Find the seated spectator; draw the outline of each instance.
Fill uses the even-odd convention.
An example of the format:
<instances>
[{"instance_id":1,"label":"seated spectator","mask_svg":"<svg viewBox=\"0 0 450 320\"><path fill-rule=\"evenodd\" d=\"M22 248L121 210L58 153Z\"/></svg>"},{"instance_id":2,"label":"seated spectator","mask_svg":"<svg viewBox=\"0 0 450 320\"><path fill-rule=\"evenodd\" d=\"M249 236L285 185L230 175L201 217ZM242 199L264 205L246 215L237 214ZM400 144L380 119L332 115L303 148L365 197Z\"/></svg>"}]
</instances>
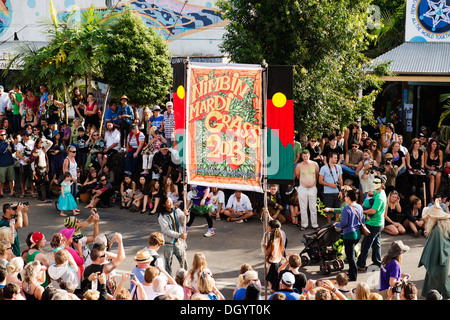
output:
<instances>
[{"instance_id":1,"label":"seated spectator","mask_svg":"<svg viewBox=\"0 0 450 320\"><path fill-rule=\"evenodd\" d=\"M405 234L406 231L402 223L404 221L399 221L398 215L402 213L402 210L400 202L400 197L398 192L394 190L394 191L390 192L388 196L386 207L384 215L385 222L385 226L383 230L386 233L394 236L401 235Z\"/></svg>"},{"instance_id":2,"label":"seated spectator","mask_svg":"<svg viewBox=\"0 0 450 320\"><path fill-rule=\"evenodd\" d=\"M91 167L88 172L88 174L86 178L83 183L78 184L79 192L79 194L87 193L91 193L97 186L99 181L98 180L98 175L96 169Z\"/></svg>"},{"instance_id":3,"label":"seated spectator","mask_svg":"<svg viewBox=\"0 0 450 320\"><path fill-rule=\"evenodd\" d=\"M210 215L216 217L216 220L220 220L220 214L224 214L225 208L224 210L225 202L225 196L223 191L218 189L217 187L211 187L211 199L213 207L214 208L212 213Z\"/></svg>"},{"instance_id":4,"label":"seated spectator","mask_svg":"<svg viewBox=\"0 0 450 320\"><path fill-rule=\"evenodd\" d=\"M93 197L89 204L84 208L94 208L98 205L102 207L109 207L111 197L114 192L114 190L111 184L109 183L104 175L100 175L100 185L97 186L92 192Z\"/></svg>"},{"instance_id":5,"label":"seated spectator","mask_svg":"<svg viewBox=\"0 0 450 320\"><path fill-rule=\"evenodd\" d=\"M139 178L138 182L136 184L136 188L134 193L132 205L136 212L137 211L141 210L141 214L146 212L148 198L149 190L149 184L145 175L141 175Z\"/></svg>"},{"instance_id":6,"label":"seated spectator","mask_svg":"<svg viewBox=\"0 0 450 320\"><path fill-rule=\"evenodd\" d=\"M122 182L120 187L121 203L120 209L130 209L132 204L133 198L133 196L135 192L136 187L136 183L132 180L131 175L130 173L125 173L124 178Z\"/></svg>"},{"instance_id":7,"label":"seated spectator","mask_svg":"<svg viewBox=\"0 0 450 320\"><path fill-rule=\"evenodd\" d=\"M444 194L439 193L437 194L436 194L434 198L427 206L427 207L431 207L435 205L437 203L439 203L442 210L447 213L450 213L448 208L445 203L445 199L443 195Z\"/></svg>"},{"instance_id":8,"label":"seated spectator","mask_svg":"<svg viewBox=\"0 0 450 320\"><path fill-rule=\"evenodd\" d=\"M405 214L406 218L403 224L406 229L412 231L415 237L418 237L422 235L424 230L424 221L422 217L422 203L421 199L414 195L410 197L409 205L406 207Z\"/></svg>"},{"instance_id":9,"label":"seated spectator","mask_svg":"<svg viewBox=\"0 0 450 320\"><path fill-rule=\"evenodd\" d=\"M112 121L107 121L106 126L104 137L105 146L102 152L103 159L102 164L102 168L99 170L103 171L103 167L107 164L109 158L113 157L112 156L120 151L120 134L119 130L115 127Z\"/></svg>"},{"instance_id":10,"label":"seated spectator","mask_svg":"<svg viewBox=\"0 0 450 320\"><path fill-rule=\"evenodd\" d=\"M344 159L344 152L341 146L338 145L337 136L333 134L328 137L329 145L325 146L321 154L323 163L328 163L328 154L332 151L333 151L338 154L338 164L341 164Z\"/></svg>"},{"instance_id":11,"label":"seated spectator","mask_svg":"<svg viewBox=\"0 0 450 320\"><path fill-rule=\"evenodd\" d=\"M103 151L105 146L105 142L100 136L99 131L91 129L91 133L89 138L87 142L88 148L88 154L85 166L86 171L90 166L95 168L98 172L102 168L103 164Z\"/></svg>"},{"instance_id":12,"label":"seated spectator","mask_svg":"<svg viewBox=\"0 0 450 320\"><path fill-rule=\"evenodd\" d=\"M363 153L359 148L359 142L354 140L351 144L351 150L349 150L346 154L344 159L344 163L342 166L342 170L347 174L353 177L357 177L356 174L356 170L358 163L362 160L363 154Z\"/></svg>"},{"instance_id":13,"label":"seated spectator","mask_svg":"<svg viewBox=\"0 0 450 320\"><path fill-rule=\"evenodd\" d=\"M163 196L164 195L163 190L158 180L151 180L148 195L147 195L143 197L147 197L147 200L143 199L148 203L150 211L148 215L152 215L155 214L157 210L160 203L160 201Z\"/></svg>"},{"instance_id":14,"label":"seated spectator","mask_svg":"<svg viewBox=\"0 0 450 320\"><path fill-rule=\"evenodd\" d=\"M85 132L84 128L80 126L77 130L77 136L73 138L73 142L75 145L77 149L76 158L75 158L78 165L81 169L83 173L87 171L85 168L86 163L89 151L88 143L89 137Z\"/></svg>"},{"instance_id":15,"label":"seated spectator","mask_svg":"<svg viewBox=\"0 0 450 320\"><path fill-rule=\"evenodd\" d=\"M153 126L149 131L149 135L148 144L143 148L142 155L142 167L143 171L142 174L149 174L152 170L152 166L154 154L160 150L161 146L167 142L165 138L162 135L160 131Z\"/></svg>"},{"instance_id":16,"label":"seated spectator","mask_svg":"<svg viewBox=\"0 0 450 320\"><path fill-rule=\"evenodd\" d=\"M283 213L283 205L282 207L280 203L281 201L281 197L278 191L278 185L274 184L273 184L269 186L269 189L266 196L267 196L267 201L269 212L269 213L273 219L276 219L280 221L283 225L286 221L286 219Z\"/></svg>"},{"instance_id":17,"label":"seated spectator","mask_svg":"<svg viewBox=\"0 0 450 320\"><path fill-rule=\"evenodd\" d=\"M130 128L131 132L128 134L127 141L127 149L125 165L125 173L132 174L136 169L142 150L145 146L145 135L141 132L136 124L132 124Z\"/></svg>"},{"instance_id":18,"label":"seated spectator","mask_svg":"<svg viewBox=\"0 0 450 320\"><path fill-rule=\"evenodd\" d=\"M175 170L177 166L173 163L172 158L172 154L167 145L163 143L160 147L159 151L154 154L152 162L152 178L160 180L161 185L166 177L172 174Z\"/></svg>"},{"instance_id":19,"label":"seated spectator","mask_svg":"<svg viewBox=\"0 0 450 320\"><path fill-rule=\"evenodd\" d=\"M227 221L235 221L239 223L243 222L247 219L253 216L253 210L252 205L248 196L244 194L239 190L236 190L229 198L223 215L227 216Z\"/></svg>"}]
</instances>

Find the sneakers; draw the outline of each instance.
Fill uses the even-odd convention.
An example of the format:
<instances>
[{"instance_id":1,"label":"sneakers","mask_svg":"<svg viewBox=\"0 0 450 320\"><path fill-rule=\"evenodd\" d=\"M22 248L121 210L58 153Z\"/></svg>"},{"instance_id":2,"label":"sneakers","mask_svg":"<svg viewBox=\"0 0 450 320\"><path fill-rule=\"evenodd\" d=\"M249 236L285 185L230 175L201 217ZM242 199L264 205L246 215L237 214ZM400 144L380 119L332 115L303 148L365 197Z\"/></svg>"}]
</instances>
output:
<instances>
[{"instance_id":1,"label":"sneakers","mask_svg":"<svg viewBox=\"0 0 450 320\"><path fill-rule=\"evenodd\" d=\"M241 223L244 223L244 221L242 218L241 220L237 220L234 222L239 224Z\"/></svg>"},{"instance_id":2,"label":"sneakers","mask_svg":"<svg viewBox=\"0 0 450 320\"><path fill-rule=\"evenodd\" d=\"M208 230L208 232L203 235L206 237L211 237L215 235L214 231Z\"/></svg>"},{"instance_id":3,"label":"sneakers","mask_svg":"<svg viewBox=\"0 0 450 320\"><path fill-rule=\"evenodd\" d=\"M292 186L289 186L286 191L285 194L287 195L291 195L294 189Z\"/></svg>"}]
</instances>

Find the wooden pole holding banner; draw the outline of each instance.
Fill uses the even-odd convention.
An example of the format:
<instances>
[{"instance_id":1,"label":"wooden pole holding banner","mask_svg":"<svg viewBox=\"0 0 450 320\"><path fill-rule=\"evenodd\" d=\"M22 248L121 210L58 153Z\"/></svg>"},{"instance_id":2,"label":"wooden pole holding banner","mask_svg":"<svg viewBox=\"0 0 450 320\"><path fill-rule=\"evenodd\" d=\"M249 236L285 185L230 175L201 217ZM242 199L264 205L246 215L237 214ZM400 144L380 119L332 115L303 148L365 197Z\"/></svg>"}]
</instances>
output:
<instances>
[{"instance_id":1,"label":"wooden pole holding banner","mask_svg":"<svg viewBox=\"0 0 450 320\"><path fill-rule=\"evenodd\" d=\"M187 193L188 193L187 189L186 172L187 168L183 168L182 178L183 184L183 197L184 209L189 211L189 208L187 208ZM185 264L186 258L186 250L187 236L186 239L183 239L182 248L182 258L183 264ZM187 217L185 213L184 215L184 222L183 224L184 232L186 232L187 221ZM188 68L189 64L189 58L183 61L187 66L186 68ZM183 153L185 157L186 154L186 146L184 142L184 148ZM183 165L186 166L186 161L184 161ZM186 269L187 269L187 265L182 267ZM184 137L183 140L185 142L186 137ZM186 111L186 104L184 107ZM178 150L178 145L177 148Z\"/></svg>"},{"instance_id":2,"label":"wooden pole holding banner","mask_svg":"<svg viewBox=\"0 0 450 320\"><path fill-rule=\"evenodd\" d=\"M263 209L261 215L263 226L263 240L264 248L266 248L268 241L268 203L266 194L267 186L267 116L267 79L268 66L265 60L260 64L263 68L262 75L262 80L263 88L262 92L263 112L263 153L262 180L263 198ZM265 249L264 252L264 276L265 300L267 300L268 291L266 278L267 272L267 267Z\"/></svg>"},{"instance_id":3,"label":"wooden pole holding banner","mask_svg":"<svg viewBox=\"0 0 450 320\"><path fill-rule=\"evenodd\" d=\"M106 112L107 102L110 90L110 85L108 85L106 94L105 96L103 109L101 113L102 114L100 122L100 128L98 128L99 134L103 133L102 132L103 125L105 113Z\"/></svg>"},{"instance_id":4,"label":"wooden pole holding banner","mask_svg":"<svg viewBox=\"0 0 450 320\"><path fill-rule=\"evenodd\" d=\"M427 206L426 191L426 184L427 183L423 182L423 188L424 196L424 200L423 207L426 207Z\"/></svg>"}]
</instances>

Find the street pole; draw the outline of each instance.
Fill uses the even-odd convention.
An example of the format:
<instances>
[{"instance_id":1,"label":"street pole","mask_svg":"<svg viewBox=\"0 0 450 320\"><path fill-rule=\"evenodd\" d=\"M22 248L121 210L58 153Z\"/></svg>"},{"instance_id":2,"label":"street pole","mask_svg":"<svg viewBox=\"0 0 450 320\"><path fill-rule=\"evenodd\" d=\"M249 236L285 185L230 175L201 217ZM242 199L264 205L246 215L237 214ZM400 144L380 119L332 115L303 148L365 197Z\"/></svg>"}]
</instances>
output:
<instances>
[{"instance_id":1,"label":"street pole","mask_svg":"<svg viewBox=\"0 0 450 320\"><path fill-rule=\"evenodd\" d=\"M267 187L267 116L267 74L268 70L267 68L267 64L264 59L261 64L263 68L262 75L262 82L263 88L262 92L263 112L263 138L262 142L263 146L263 159L262 174L263 182L262 180L263 198L263 204L264 204L262 213L263 233L264 248L266 248L267 243L268 239L267 234L268 218L266 215L268 209L268 205L266 193ZM268 294L266 277L267 273L267 267L265 249L264 252L264 278L265 296L265 300L267 300L267 292Z\"/></svg>"}]
</instances>

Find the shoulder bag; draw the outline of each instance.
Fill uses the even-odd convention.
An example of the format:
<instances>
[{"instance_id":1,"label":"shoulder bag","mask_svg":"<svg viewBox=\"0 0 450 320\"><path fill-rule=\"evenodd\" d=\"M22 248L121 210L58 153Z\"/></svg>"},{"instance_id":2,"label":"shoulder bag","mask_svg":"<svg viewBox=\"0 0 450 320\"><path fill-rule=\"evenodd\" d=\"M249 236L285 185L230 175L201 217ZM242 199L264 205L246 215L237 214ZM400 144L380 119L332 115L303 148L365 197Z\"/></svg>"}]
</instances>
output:
<instances>
[{"instance_id":1,"label":"shoulder bag","mask_svg":"<svg viewBox=\"0 0 450 320\"><path fill-rule=\"evenodd\" d=\"M370 231L365 224L363 224L359 216L354 208L350 205L351 208L357 217L360 223L360 229L361 233L365 236L369 236L371 232Z\"/></svg>"}]
</instances>

